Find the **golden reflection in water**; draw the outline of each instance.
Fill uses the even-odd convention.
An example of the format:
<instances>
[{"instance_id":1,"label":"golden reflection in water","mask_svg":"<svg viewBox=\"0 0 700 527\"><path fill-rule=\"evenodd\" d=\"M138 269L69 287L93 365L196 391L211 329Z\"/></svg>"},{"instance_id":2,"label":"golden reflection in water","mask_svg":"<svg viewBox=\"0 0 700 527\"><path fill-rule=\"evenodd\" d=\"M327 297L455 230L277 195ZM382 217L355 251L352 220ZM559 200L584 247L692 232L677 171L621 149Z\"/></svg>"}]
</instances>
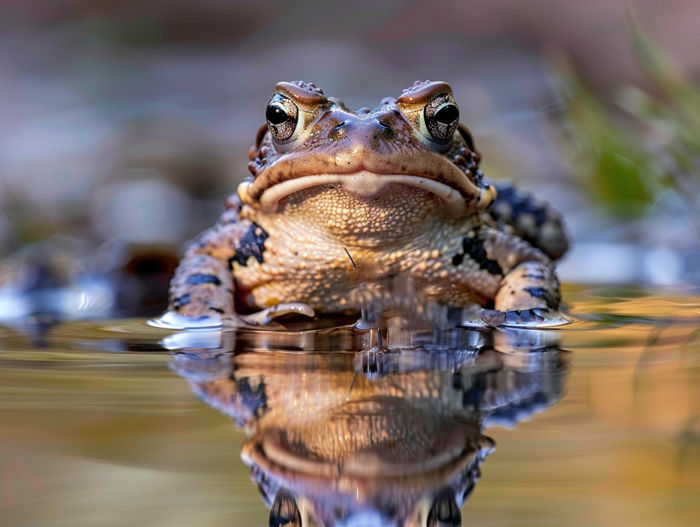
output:
<instances>
[{"instance_id":1,"label":"golden reflection in water","mask_svg":"<svg viewBox=\"0 0 700 527\"><path fill-rule=\"evenodd\" d=\"M198 401L190 389L191 379L169 370L182 360L168 352L143 353L139 350L163 350L158 343L169 334L143 326L142 321L112 321L107 324L74 323L56 327L46 335L44 348L31 347L28 337L0 327L0 525L4 526L265 525L269 515L239 456L248 436L231 422L231 418ZM462 509L462 525L691 526L700 518L700 359L698 297L652 295L638 291L589 290L569 287L565 293L574 315L584 321L554 333L561 339L560 348L569 350L569 366L563 398L557 404L510 429L493 425L480 433L495 440L498 448L484 459L474 493ZM501 357L525 365L529 354L512 352ZM375 382L364 374L360 385ZM273 354L255 353L258 361ZM421 368L401 374L411 377Z\"/></svg>"},{"instance_id":2,"label":"golden reflection in water","mask_svg":"<svg viewBox=\"0 0 700 527\"><path fill-rule=\"evenodd\" d=\"M535 331L480 332L457 329L425 332L389 332L384 340L386 349L349 353L288 354L239 351L236 355L181 353L174 357L173 370L189 380L192 389L203 401L234 419L249 437L242 446L242 457L270 510L270 525L397 525L461 525L460 509L474 490L484 458L493 451L494 443L482 431L496 424L512 427L560 400L566 368L565 353L556 348L551 334Z\"/></svg>"}]
</instances>

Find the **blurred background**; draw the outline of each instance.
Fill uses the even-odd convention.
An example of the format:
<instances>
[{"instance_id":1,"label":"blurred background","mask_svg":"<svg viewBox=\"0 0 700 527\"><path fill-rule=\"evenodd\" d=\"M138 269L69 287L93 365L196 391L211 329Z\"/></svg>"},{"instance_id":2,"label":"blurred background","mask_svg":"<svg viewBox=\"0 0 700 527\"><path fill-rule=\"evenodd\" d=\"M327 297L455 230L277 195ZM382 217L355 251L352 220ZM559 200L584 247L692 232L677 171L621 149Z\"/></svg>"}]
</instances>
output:
<instances>
[{"instance_id":1,"label":"blurred background","mask_svg":"<svg viewBox=\"0 0 700 527\"><path fill-rule=\"evenodd\" d=\"M700 175L700 93L693 82L700 71L700 4L689 0L489 0L281 1L267 0L121 0L5 0L0 11L0 321L32 316L37 323L59 311L64 317L156 315L165 307L166 288L184 243L217 221L226 197L247 174L247 151L264 119L264 108L277 81L302 79L313 82L352 107L375 106L383 96L396 96L416 80L444 80L452 83L464 123L473 131L487 177L514 180L562 210L576 245L560 266L562 279L584 284L700 285Z\"/></svg>"}]
</instances>

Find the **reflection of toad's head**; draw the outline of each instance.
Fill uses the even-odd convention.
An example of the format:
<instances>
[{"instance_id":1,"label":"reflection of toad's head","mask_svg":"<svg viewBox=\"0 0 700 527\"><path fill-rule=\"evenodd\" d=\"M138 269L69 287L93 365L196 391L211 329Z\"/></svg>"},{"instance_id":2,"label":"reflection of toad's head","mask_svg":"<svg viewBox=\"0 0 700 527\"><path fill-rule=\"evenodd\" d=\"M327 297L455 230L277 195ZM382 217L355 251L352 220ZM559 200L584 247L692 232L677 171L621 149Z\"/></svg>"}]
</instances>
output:
<instances>
[{"instance_id":1,"label":"reflection of toad's head","mask_svg":"<svg viewBox=\"0 0 700 527\"><path fill-rule=\"evenodd\" d=\"M192 388L204 401L235 418L248 434L241 455L270 510L270 526L353 526L380 525L403 526L454 526L462 524L460 509L470 495L479 476L481 463L494 447L494 441L482 434L484 419L501 411L500 422L508 415L526 416L528 401L553 403L561 396L561 382L543 382L542 372L531 368L520 371L507 365L512 358L496 351L455 351L447 356L413 349L388 353L377 360L393 363L382 376L366 376L361 371L362 361L352 354L295 354L245 353L232 358L219 357L220 366L228 368L218 376L202 367L197 374L184 357L176 358L176 370L190 380ZM432 358L416 366L415 356ZM557 364L550 373L564 371Z\"/></svg>"},{"instance_id":2,"label":"reflection of toad's head","mask_svg":"<svg viewBox=\"0 0 700 527\"><path fill-rule=\"evenodd\" d=\"M288 513L298 514L304 525L370 524L404 525L430 513L437 518L450 514L450 524L458 524L459 510L477 478L482 460L493 448L493 441L481 434L477 422L466 412L441 413L440 409L417 399L402 399L400 392L417 379L393 377L394 386L378 387L358 378L348 401L342 401L348 389L338 392L338 403L313 415L301 416L297 410L298 419L261 420L259 429L244 443L242 454L271 510L273 524L282 525ZM292 394L285 412L293 409L296 397ZM423 388L430 394L431 389L425 384ZM406 387L396 386L397 380ZM348 377L346 387L353 381Z\"/></svg>"}]
</instances>

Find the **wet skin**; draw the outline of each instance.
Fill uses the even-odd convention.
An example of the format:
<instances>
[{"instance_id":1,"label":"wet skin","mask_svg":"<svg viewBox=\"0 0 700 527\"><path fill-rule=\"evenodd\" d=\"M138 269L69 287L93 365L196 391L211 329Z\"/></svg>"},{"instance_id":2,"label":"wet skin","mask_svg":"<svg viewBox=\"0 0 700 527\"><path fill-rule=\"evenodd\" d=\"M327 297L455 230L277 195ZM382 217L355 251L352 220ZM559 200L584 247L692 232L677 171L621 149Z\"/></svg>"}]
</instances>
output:
<instances>
[{"instance_id":1,"label":"wet skin","mask_svg":"<svg viewBox=\"0 0 700 527\"><path fill-rule=\"evenodd\" d=\"M282 313L319 314L356 313L386 282L401 276L410 278L429 301L456 308L478 305L501 314L495 322L530 320L533 314L556 313L561 299L553 261L563 254L568 245L558 212L507 185L489 185L478 166L480 159L468 129L459 123L459 111L448 83L419 81L395 99L385 98L377 108L351 111L340 100L328 97L311 83L279 83L266 110L267 124L261 128L250 152L250 175L228 200L218 225L201 235L187 251L171 283L169 310L188 317L212 316L240 322L241 315L263 311L261 316L242 318L249 323L263 323Z\"/></svg>"}]
</instances>

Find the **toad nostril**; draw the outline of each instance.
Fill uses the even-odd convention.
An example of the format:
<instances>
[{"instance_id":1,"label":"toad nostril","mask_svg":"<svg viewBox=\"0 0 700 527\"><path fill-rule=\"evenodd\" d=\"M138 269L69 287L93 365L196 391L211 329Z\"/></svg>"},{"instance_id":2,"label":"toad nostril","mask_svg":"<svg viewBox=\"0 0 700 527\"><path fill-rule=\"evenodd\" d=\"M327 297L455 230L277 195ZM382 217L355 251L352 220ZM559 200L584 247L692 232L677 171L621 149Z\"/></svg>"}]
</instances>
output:
<instances>
[{"instance_id":1,"label":"toad nostril","mask_svg":"<svg viewBox=\"0 0 700 527\"><path fill-rule=\"evenodd\" d=\"M348 126L347 126L347 121L343 121L338 124L332 128L327 137L332 140L338 140L346 137L347 133Z\"/></svg>"},{"instance_id":2,"label":"toad nostril","mask_svg":"<svg viewBox=\"0 0 700 527\"><path fill-rule=\"evenodd\" d=\"M394 130L385 120L379 119L374 123L373 135L376 140L380 138L385 141L393 139L395 135Z\"/></svg>"}]
</instances>

